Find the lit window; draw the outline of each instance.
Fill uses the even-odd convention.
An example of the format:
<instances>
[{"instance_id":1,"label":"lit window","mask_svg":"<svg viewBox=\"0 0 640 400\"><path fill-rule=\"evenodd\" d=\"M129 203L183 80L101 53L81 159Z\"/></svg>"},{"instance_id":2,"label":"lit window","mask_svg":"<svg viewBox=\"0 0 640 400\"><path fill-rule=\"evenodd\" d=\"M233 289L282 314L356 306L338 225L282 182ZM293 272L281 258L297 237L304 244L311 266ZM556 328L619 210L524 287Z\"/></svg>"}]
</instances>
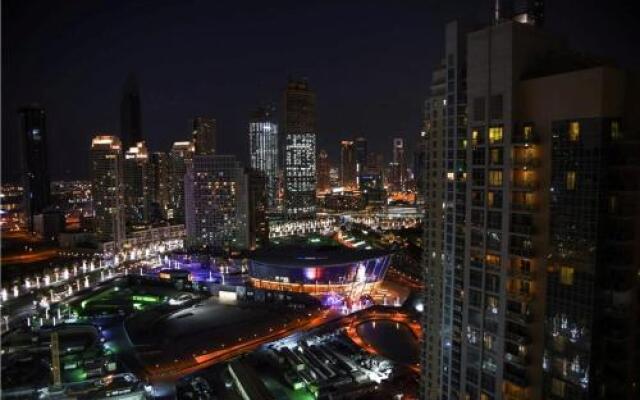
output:
<instances>
[{"instance_id":1,"label":"lit window","mask_svg":"<svg viewBox=\"0 0 640 400\"><path fill-rule=\"evenodd\" d=\"M525 140L529 140L532 139L533 131L533 127L528 125L523 127L523 135Z\"/></svg>"},{"instance_id":2,"label":"lit window","mask_svg":"<svg viewBox=\"0 0 640 400\"><path fill-rule=\"evenodd\" d=\"M494 192L489 191L487 194L487 205L490 207L494 207L495 199L495 197Z\"/></svg>"},{"instance_id":3,"label":"lit window","mask_svg":"<svg viewBox=\"0 0 640 400\"><path fill-rule=\"evenodd\" d=\"M489 265L494 266L498 266L498 268L501 264L501 260L500 256L489 254L487 254L485 260L486 264Z\"/></svg>"},{"instance_id":4,"label":"lit window","mask_svg":"<svg viewBox=\"0 0 640 400\"><path fill-rule=\"evenodd\" d=\"M566 266L562 266L560 269L560 282L564 285L573 285L574 279L574 268Z\"/></svg>"},{"instance_id":5,"label":"lit window","mask_svg":"<svg viewBox=\"0 0 640 400\"><path fill-rule=\"evenodd\" d=\"M575 190L576 184L576 172L574 171L568 171L566 174L566 189L569 190Z\"/></svg>"},{"instance_id":6,"label":"lit window","mask_svg":"<svg viewBox=\"0 0 640 400\"><path fill-rule=\"evenodd\" d=\"M489 185L494 186L501 186L502 184L502 171L494 170L490 171L489 172Z\"/></svg>"},{"instance_id":7,"label":"lit window","mask_svg":"<svg viewBox=\"0 0 640 400\"><path fill-rule=\"evenodd\" d=\"M621 132L620 131L620 126L619 121L611 121L611 138L614 140L620 139L622 136Z\"/></svg>"},{"instance_id":8,"label":"lit window","mask_svg":"<svg viewBox=\"0 0 640 400\"><path fill-rule=\"evenodd\" d=\"M478 144L479 142L479 131L476 129L475 128L472 132L472 143L474 146Z\"/></svg>"},{"instance_id":9,"label":"lit window","mask_svg":"<svg viewBox=\"0 0 640 400\"><path fill-rule=\"evenodd\" d=\"M503 128L501 127L493 127L489 128L489 143L492 144L501 143L503 138Z\"/></svg>"},{"instance_id":10,"label":"lit window","mask_svg":"<svg viewBox=\"0 0 640 400\"><path fill-rule=\"evenodd\" d=\"M580 126L579 122L575 121L571 121L569 125L569 140L575 142L579 140L580 134Z\"/></svg>"}]
</instances>

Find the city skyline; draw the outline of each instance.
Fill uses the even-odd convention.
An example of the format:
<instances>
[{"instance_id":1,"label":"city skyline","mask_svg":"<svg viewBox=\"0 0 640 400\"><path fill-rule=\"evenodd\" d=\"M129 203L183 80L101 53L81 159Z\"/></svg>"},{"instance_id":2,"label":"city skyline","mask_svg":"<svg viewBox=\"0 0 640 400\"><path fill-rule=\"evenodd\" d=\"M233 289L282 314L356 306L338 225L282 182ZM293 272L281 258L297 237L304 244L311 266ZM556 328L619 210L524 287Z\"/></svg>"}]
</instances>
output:
<instances>
[{"instance_id":1,"label":"city skyline","mask_svg":"<svg viewBox=\"0 0 640 400\"><path fill-rule=\"evenodd\" d=\"M155 63L178 51L174 46L160 47L167 34L158 26L175 10L167 4L158 8L154 17L139 21L154 31L152 37L142 38L136 32L131 39L138 45L145 43L153 68L142 55L128 56L129 48L122 44L122 36L94 38L96 45L85 39L72 54L68 43L88 28L80 22L86 19L103 25L123 13L128 13L135 22L143 18L146 7L118 5L106 10L96 4L73 5L50 2L42 9L27 7L21 2L3 2L3 50L3 69L8 79L3 86L3 148L7 148L18 129L17 108L36 102L47 110L51 151L50 166L52 179L88 178L89 158L84 155L72 163L60 154L66 148L78 154L98 131L120 136L120 102L124 82L131 71L136 73L140 89L143 135L151 151L167 151L174 141L186 140L190 133L190 120L199 115L209 115L219 120L220 154L235 154L247 166L245 127L249 112L258 101L279 101L282 84L292 74L308 77L313 86L319 88L318 148L327 148L331 159L338 159L339 147L333 144L346 137L365 136L372 151L387 151L386 136L401 134L412 148L421 127L420 104L427 96L431 70L438 62L442 24L459 17L488 22L491 7L475 8L464 2L443 5L436 12L429 2L390 7L394 19L406 22L397 28L387 17L385 8L376 3L366 7L334 4L320 11L313 5L295 8L276 5L269 13L278 22L300 15L312 15L317 27L310 34L313 43L318 44L323 35L346 35L364 59L383 63L376 72L357 73L360 64L343 48L330 49L302 46L297 40L289 40L281 29L272 34L279 39L273 50L297 49L301 57L288 57L257 71L254 78L239 70L221 83L198 67L185 78L184 53L166 66ZM622 21L631 18L629 10L619 2L608 2L606 6L589 4L573 11L568 4L553 2L548 4L545 25L566 38L580 50L613 58L625 65L638 65L638 55L620 51L633 43L634 32L607 31L597 18L604 14ZM197 14L233 16L232 20L219 28L233 36L239 47L217 44L225 54L236 55L243 47L252 48L247 38L257 33L252 30L241 36L231 23L246 24L260 16L250 12L247 21L239 20L239 10L229 5L205 6L196 4L184 10L190 18L198 19ZM358 11L395 32L387 37L370 28L359 29L338 18L336 31L328 34L328 13L347 18ZM60 37L52 39L13 23L23 17L46 21L57 16L66 17L71 24L62 26L52 22ZM17 47L24 39L34 46L61 54L43 63L36 63ZM16 155L3 151L3 178L15 181L19 178ZM215 35L209 27L202 32L188 30L183 39L191 46ZM104 57L112 54L121 58L109 72L104 69ZM324 54L338 64L330 66L311 61ZM391 45L394 52L379 60L378 51ZM334 111L336 103L350 111L346 113ZM570 11L576 17L567 22L563 17ZM176 80L166 81L166 73L175 73ZM384 73L393 78L381 80L375 74ZM228 73L231 62L217 68ZM76 88L68 93L61 89L70 85ZM62 70L74 72L71 76L58 74ZM80 57L81 64L71 63L74 57Z\"/></svg>"},{"instance_id":2,"label":"city skyline","mask_svg":"<svg viewBox=\"0 0 640 400\"><path fill-rule=\"evenodd\" d=\"M640 394L640 56L632 29L631 9L620 0L599 4L536 0L430 1L269 4L248 8L203 1L128 2L107 7L96 3L3 2L2 184L0 196L1 393L9 397L126 399L373 400L636 400ZM613 21L620 27L604 33Z\"/></svg>"}]
</instances>

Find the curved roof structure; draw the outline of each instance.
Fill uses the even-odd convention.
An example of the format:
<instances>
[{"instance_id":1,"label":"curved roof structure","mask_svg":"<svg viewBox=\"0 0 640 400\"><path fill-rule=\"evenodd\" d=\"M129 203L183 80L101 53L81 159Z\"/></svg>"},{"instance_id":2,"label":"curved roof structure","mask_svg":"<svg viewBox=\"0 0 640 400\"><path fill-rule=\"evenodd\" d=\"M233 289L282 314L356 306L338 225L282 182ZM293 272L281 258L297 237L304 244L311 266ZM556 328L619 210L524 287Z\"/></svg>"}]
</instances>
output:
<instances>
[{"instance_id":1,"label":"curved roof structure","mask_svg":"<svg viewBox=\"0 0 640 400\"><path fill-rule=\"evenodd\" d=\"M359 261L363 261L390 255L390 253L382 250L351 249L339 246L281 246L257 251L250 257L253 262L268 264L283 267L292 267L290 268L321 266L325 267L338 266Z\"/></svg>"}]
</instances>

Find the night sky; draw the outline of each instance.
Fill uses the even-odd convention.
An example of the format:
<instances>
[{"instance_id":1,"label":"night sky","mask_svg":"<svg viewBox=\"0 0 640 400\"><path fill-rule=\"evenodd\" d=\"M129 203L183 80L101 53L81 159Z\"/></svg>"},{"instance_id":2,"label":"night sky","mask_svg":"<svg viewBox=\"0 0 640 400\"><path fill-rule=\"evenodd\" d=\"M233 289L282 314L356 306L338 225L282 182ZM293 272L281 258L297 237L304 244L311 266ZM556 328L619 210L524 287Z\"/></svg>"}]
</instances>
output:
<instances>
[{"instance_id":1,"label":"night sky","mask_svg":"<svg viewBox=\"0 0 640 400\"><path fill-rule=\"evenodd\" d=\"M97 132L118 134L120 96L127 73L136 72L141 88L144 135L151 150L168 150L172 142L190 138L189 119L197 114L217 117L219 153L236 155L246 162L248 147L248 115L259 102L274 101L279 105L289 75L305 76L317 94L319 146L328 150L335 161L338 153L338 140L361 134L369 139L372 151L383 151L389 159L392 137L398 135L411 142L419 134L422 104L428 92L431 70L443 53L443 25L454 18L488 21L493 1L313 1L244 3L215 1L56 1L2 0L2 132L3 180L19 178L18 159L17 110L20 105L36 102L44 106L47 111L50 173L54 179L88 178L89 139ZM546 29L566 38L578 50L611 58L623 66L636 68L640 65L638 15L630 8L633 1L546 1Z\"/></svg>"}]
</instances>

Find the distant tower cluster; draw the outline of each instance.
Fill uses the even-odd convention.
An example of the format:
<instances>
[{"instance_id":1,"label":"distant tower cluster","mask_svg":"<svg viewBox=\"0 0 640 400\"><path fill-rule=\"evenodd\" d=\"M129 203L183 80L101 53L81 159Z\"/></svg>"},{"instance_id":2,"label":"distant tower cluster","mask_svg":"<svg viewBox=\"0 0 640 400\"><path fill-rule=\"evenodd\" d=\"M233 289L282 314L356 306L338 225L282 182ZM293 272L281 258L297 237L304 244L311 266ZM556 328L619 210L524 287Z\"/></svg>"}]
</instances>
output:
<instances>
[{"instance_id":1,"label":"distant tower cluster","mask_svg":"<svg viewBox=\"0 0 640 400\"><path fill-rule=\"evenodd\" d=\"M315 199L316 191L316 127L315 104L315 93L310 89L306 80L291 80L285 92L284 108L285 150L284 170L285 186L285 205L288 218L295 219L314 217L316 209Z\"/></svg>"}]
</instances>

